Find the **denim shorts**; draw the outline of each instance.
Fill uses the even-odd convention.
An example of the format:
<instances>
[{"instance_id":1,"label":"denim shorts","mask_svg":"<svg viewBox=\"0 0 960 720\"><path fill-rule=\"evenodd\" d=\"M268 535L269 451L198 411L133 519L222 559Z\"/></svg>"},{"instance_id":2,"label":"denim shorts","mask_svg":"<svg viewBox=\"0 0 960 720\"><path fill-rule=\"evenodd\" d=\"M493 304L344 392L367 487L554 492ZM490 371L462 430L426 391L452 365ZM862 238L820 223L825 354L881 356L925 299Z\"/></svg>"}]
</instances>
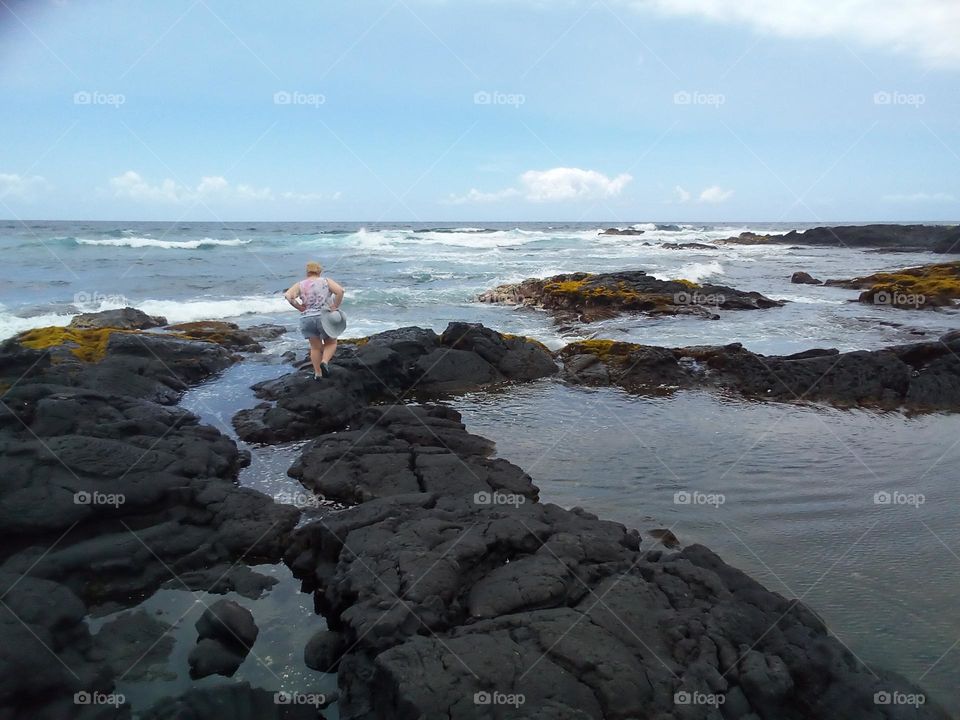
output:
<instances>
[{"instance_id":1,"label":"denim shorts","mask_svg":"<svg viewBox=\"0 0 960 720\"><path fill-rule=\"evenodd\" d=\"M323 340L330 339L322 327L319 315L308 315L300 317L300 330L303 337L307 339L316 337Z\"/></svg>"}]
</instances>

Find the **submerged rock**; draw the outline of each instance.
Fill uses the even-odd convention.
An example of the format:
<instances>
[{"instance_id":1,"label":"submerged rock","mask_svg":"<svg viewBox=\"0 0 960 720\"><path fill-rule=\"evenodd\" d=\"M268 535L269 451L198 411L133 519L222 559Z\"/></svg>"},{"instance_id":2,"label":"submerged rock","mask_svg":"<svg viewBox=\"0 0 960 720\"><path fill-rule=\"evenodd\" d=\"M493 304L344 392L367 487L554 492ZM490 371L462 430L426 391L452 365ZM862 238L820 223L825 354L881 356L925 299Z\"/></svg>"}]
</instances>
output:
<instances>
[{"instance_id":1,"label":"submerged rock","mask_svg":"<svg viewBox=\"0 0 960 720\"><path fill-rule=\"evenodd\" d=\"M298 693L296 697L290 693L268 691L260 688L252 688L248 682L190 689L178 697L162 699L141 715L142 720L315 720L319 717L317 708L322 706L322 695Z\"/></svg>"},{"instance_id":2,"label":"submerged rock","mask_svg":"<svg viewBox=\"0 0 960 720\"><path fill-rule=\"evenodd\" d=\"M190 669L190 678L199 679L215 674L227 677L232 677L245 659L246 654L238 650L236 646L227 644L215 639L201 638L187 656Z\"/></svg>"},{"instance_id":3,"label":"submerged rock","mask_svg":"<svg viewBox=\"0 0 960 720\"><path fill-rule=\"evenodd\" d=\"M174 645L174 639L169 633L171 626L142 609L123 613L103 626L94 638L96 646L117 676L133 682L175 680L178 675L166 664Z\"/></svg>"},{"instance_id":4,"label":"submerged rock","mask_svg":"<svg viewBox=\"0 0 960 720\"><path fill-rule=\"evenodd\" d=\"M224 599L216 602L207 608L195 624L200 639L214 639L228 645L232 644L245 651L249 651L255 642L259 632L251 612L234 601Z\"/></svg>"},{"instance_id":5,"label":"submerged rock","mask_svg":"<svg viewBox=\"0 0 960 720\"><path fill-rule=\"evenodd\" d=\"M580 273L561 275L543 279L531 278L516 284L503 285L481 294L479 300L483 302L521 305L546 309L552 312L558 321L579 320L589 322L623 313L669 314L691 314L718 319L717 310L750 310L780 307L785 302L768 298L756 292L746 292L724 286L708 284L701 285L685 280L660 280L642 271L622 271L624 272L596 274Z\"/></svg>"}]
</instances>

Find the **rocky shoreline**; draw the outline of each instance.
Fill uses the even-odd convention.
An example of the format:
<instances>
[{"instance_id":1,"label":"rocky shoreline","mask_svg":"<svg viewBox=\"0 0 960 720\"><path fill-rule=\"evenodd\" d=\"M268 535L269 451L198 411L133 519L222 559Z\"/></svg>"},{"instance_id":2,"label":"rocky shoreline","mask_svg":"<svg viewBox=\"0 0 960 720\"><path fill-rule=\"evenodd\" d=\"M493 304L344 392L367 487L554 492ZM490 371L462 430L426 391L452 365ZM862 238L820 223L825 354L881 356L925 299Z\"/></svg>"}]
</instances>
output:
<instances>
[{"instance_id":1,"label":"rocky shoreline","mask_svg":"<svg viewBox=\"0 0 960 720\"><path fill-rule=\"evenodd\" d=\"M552 376L589 382L589 367L571 370L587 352L562 351L558 358L537 342L464 323L452 323L443 334L408 327L342 346L327 383L296 371L254 387L263 403L234 417L239 437L257 443L309 440L289 472L310 492L353 507L298 527L299 510L236 484L237 471L249 460L233 441L174 404L184 390L241 360L222 328L203 327L209 341L188 338L183 330L76 328L22 336L0 345L0 378L5 412L0 430L7 474L0 496L4 548L0 570L0 718L129 718L130 707L76 703L76 693L112 693L121 674L118 632L90 634L84 616L131 605L168 583L215 592L237 589L255 599L269 586L245 565L284 559L315 600L330 629L302 640L311 668L339 672L341 718L525 717L554 718L946 718L932 703L914 706L876 702L878 694L923 695L899 676L869 671L831 635L812 611L765 589L700 545L673 552L621 525L539 501L537 487L521 468L492 456L492 443L467 431L457 411L435 403L443 394ZM315 708L278 703L271 693L239 684L201 687L156 705L144 717L317 717ZM885 353L911 368L906 397L958 391L957 362L931 346L959 349L960 338L947 336L939 343L921 343ZM257 639L242 614L220 606L197 628L211 653ZM736 375L738 364L759 371L736 347L704 350L699 360ZM851 352L843 378L866 377L889 359ZM634 350L659 369L686 362L665 348ZM782 365L838 359L824 350L810 356L777 359ZM197 664L219 659L198 651Z\"/></svg>"},{"instance_id":2,"label":"rocky shoreline","mask_svg":"<svg viewBox=\"0 0 960 720\"><path fill-rule=\"evenodd\" d=\"M720 285L695 283L685 279L661 280L639 270L600 274L578 273L559 275L547 278L529 278L519 283L502 285L479 295L480 302L516 305L544 309L552 313L557 320L591 322L624 313L641 313L651 315L693 315L719 320L718 310L757 310L783 306L784 302L768 298L757 292L747 292Z\"/></svg>"}]
</instances>

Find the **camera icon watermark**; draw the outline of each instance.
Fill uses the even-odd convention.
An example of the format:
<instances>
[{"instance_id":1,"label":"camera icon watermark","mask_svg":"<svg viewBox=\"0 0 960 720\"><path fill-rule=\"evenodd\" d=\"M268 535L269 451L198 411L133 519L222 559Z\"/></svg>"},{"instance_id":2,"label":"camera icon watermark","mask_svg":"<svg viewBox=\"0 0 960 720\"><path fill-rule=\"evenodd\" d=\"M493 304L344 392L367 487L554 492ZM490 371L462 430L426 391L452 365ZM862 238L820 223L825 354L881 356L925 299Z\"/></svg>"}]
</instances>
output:
<instances>
[{"instance_id":1,"label":"camera icon watermark","mask_svg":"<svg viewBox=\"0 0 960 720\"><path fill-rule=\"evenodd\" d=\"M125 696L121 693L105 693L97 691L77 691L72 698L75 705L107 705L117 708L126 702Z\"/></svg>"},{"instance_id":2,"label":"camera icon watermark","mask_svg":"<svg viewBox=\"0 0 960 720\"><path fill-rule=\"evenodd\" d=\"M527 498L521 494L505 493L498 491L479 491L473 495L473 501L475 505L490 506L511 506L518 507L526 502Z\"/></svg>"},{"instance_id":3,"label":"camera icon watermark","mask_svg":"<svg viewBox=\"0 0 960 720\"><path fill-rule=\"evenodd\" d=\"M905 693L898 691L879 691L874 694L874 701L875 705L908 705L917 708L925 704L926 700L925 695L921 693Z\"/></svg>"},{"instance_id":4,"label":"camera icon watermark","mask_svg":"<svg viewBox=\"0 0 960 720\"><path fill-rule=\"evenodd\" d=\"M313 508L314 509L320 507L325 500L325 496L312 493L292 491L288 491L284 490L277 493L273 496L273 500L279 504L292 505L301 509Z\"/></svg>"},{"instance_id":5,"label":"camera icon watermark","mask_svg":"<svg viewBox=\"0 0 960 720\"><path fill-rule=\"evenodd\" d=\"M496 691L480 691L473 694L473 701L475 705L487 705L510 706L517 708L525 703L525 695L521 693L504 693Z\"/></svg>"},{"instance_id":6,"label":"camera icon watermark","mask_svg":"<svg viewBox=\"0 0 960 720\"><path fill-rule=\"evenodd\" d=\"M103 493L99 491L79 491L74 494L74 504L78 505L95 506L110 506L116 508L125 503L125 495L121 493Z\"/></svg>"},{"instance_id":7,"label":"camera icon watermark","mask_svg":"<svg viewBox=\"0 0 960 720\"><path fill-rule=\"evenodd\" d=\"M125 95L118 93L107 93L99 91L92 91L83 90L73 93L73 103L76 105L99 106L111 106L115 108L119 108L126 103L126 99Z\"/></svg>"},{"instance_id":8,"label":"camera icon watermark","mask_svg":"<svg viewBox=\"0 0 960 720\"><path fill-rule=\"evenodd\" d=\"M719 93L710 93L699 91L680 90L673 93L673 104L678 105L707 106L719 109L726 101L726 95Z\"/></svg>"},{"instance_id":9,"label":"camera icon watermark","mask_svg":"<svg viewBox=\"0 0 960 720\"><path fill-rule=\"evenodd\" d=\"M675 693L673 699L675 705L694 705L718 707L724 704L726 699L724 694L719 694L705 693L697 691L691 692L682 690Z\"/></svg>"},{"instance_id":10,"label":"camera icon watermark","mask_svg":"<svg viewBox=\"0 0 960 720\"><path fill-rule=\"evenodd\" d=\"M878 91L873 94L873 102L875 105L894 106L908 106L918 108L926 103L925 95L921 93L906 93L898 91Z\"/></svg>"},{"instance_id":11,"label":"camera icon watermark","mask_svg":"<svg viewBox=\"0 0 960 720\"><path fill-rule=\"evenodd\" d=\"M718 293L703 293L696 291L689 292L685 291L681 291L673 294L673 302L677 305L703 305L718 306L723 305L726 301L725 295Z\"/></svg>"},{"instance_id":12,"label":"camera icon watermark","mask_svg":"<svg viewBox=\"0 0 960 720\"><path fill-rule=\"evenodd\" d=\"M717 509L726 502L725 495L720 493L706 493L699 491L685 491L675 491L673 501L675 505L682 505L711 506Z\"/></svg>"},{"instance_id":13,"label":"camera icon watermark","mask_svg":"<svg viewBox=\"0 0 960 720\"><path fill-rule=\"evenodd\" d=\"M926 305L926 298L924 294L905 293L897 291L893 291L881 290L873 294L873 304L880 306L901 307L909 307L918 308Z\"/></svg>"},{"instance_id":14,"label":"camera icon watermark","mask_svg":"<svg viewBox=\"0 0 960 720\"><path fill-rule=\"evenodd\" d=\"M877 491L872 498L875 505L886 506L907 506L917 508L926 503L925 495L921 493L907 493L895 490L891 491Z\"/></svg>"},{"instance_id":15,"label":"camera icon watermark","mask_svg":"<svg viewBox=\"0 0 960 720\"><path fill-rule=\"evenodd\" d=\"M308 705L320 708L327 706L326 697L323 693L306 693L296 692L280 691L273 694L273 701L275 705Z\"/></svg>"},{"instance_id":16,"label":"camera icon watermark","mask_svg":"<svg viewBox=\"0 0 960 720\"><path fill-rule=\"evenodd\" d=\"M108 294L97 292L80 291L74 294L73 303L76 306L94 306L99 307L103 305L116 305L121 307L125 307L131 304L125 296L116 294Z\"/></svg>"},{"instance_id":17,"label":"camera icon watermark","mask_svg":"<svg viewBox=\"0 0 960 720\"><path fill-rule=\"evenodd\" d=\"M327 100L325 95L317 93L307 93L295 90L291 91L282 90L276 91L273 95L273 102L275 105L288 106L303 106L312 107L316 109L326 104Z\"/></svg>"},{"instance_id":18,"label":"camera icon watermark","mask_svg":"<svg viewBox=\"0 0 960 720\"><path fill-rule=\"evenodd\" d=\"M498 91L490 91L482 90L474 93L473 98L474 105L512 106L518 108L526 103L526 96L518 93L506 93Z\"/></svg>"}]
</instances>

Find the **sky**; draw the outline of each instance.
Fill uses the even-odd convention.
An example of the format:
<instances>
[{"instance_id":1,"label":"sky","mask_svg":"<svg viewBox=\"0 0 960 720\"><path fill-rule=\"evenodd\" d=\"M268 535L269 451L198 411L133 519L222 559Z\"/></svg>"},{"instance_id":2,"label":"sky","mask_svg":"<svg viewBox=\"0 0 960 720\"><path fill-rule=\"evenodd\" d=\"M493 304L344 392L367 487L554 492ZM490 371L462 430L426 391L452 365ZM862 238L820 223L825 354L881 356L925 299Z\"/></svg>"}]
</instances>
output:
<instances>
[{"instance_id":1,"label":"sky","mask_svg":"<svg viewBox=\"0 0 960 720\"><path fill-rule=\"evenodd\" d=\"M257 220L349 221L722 221L795 222L960 220L960 3L955 0L289 0L268 4L222 0L0 0L0 217L7 219L222 221Z\"/></svg>"}]
</instances>

